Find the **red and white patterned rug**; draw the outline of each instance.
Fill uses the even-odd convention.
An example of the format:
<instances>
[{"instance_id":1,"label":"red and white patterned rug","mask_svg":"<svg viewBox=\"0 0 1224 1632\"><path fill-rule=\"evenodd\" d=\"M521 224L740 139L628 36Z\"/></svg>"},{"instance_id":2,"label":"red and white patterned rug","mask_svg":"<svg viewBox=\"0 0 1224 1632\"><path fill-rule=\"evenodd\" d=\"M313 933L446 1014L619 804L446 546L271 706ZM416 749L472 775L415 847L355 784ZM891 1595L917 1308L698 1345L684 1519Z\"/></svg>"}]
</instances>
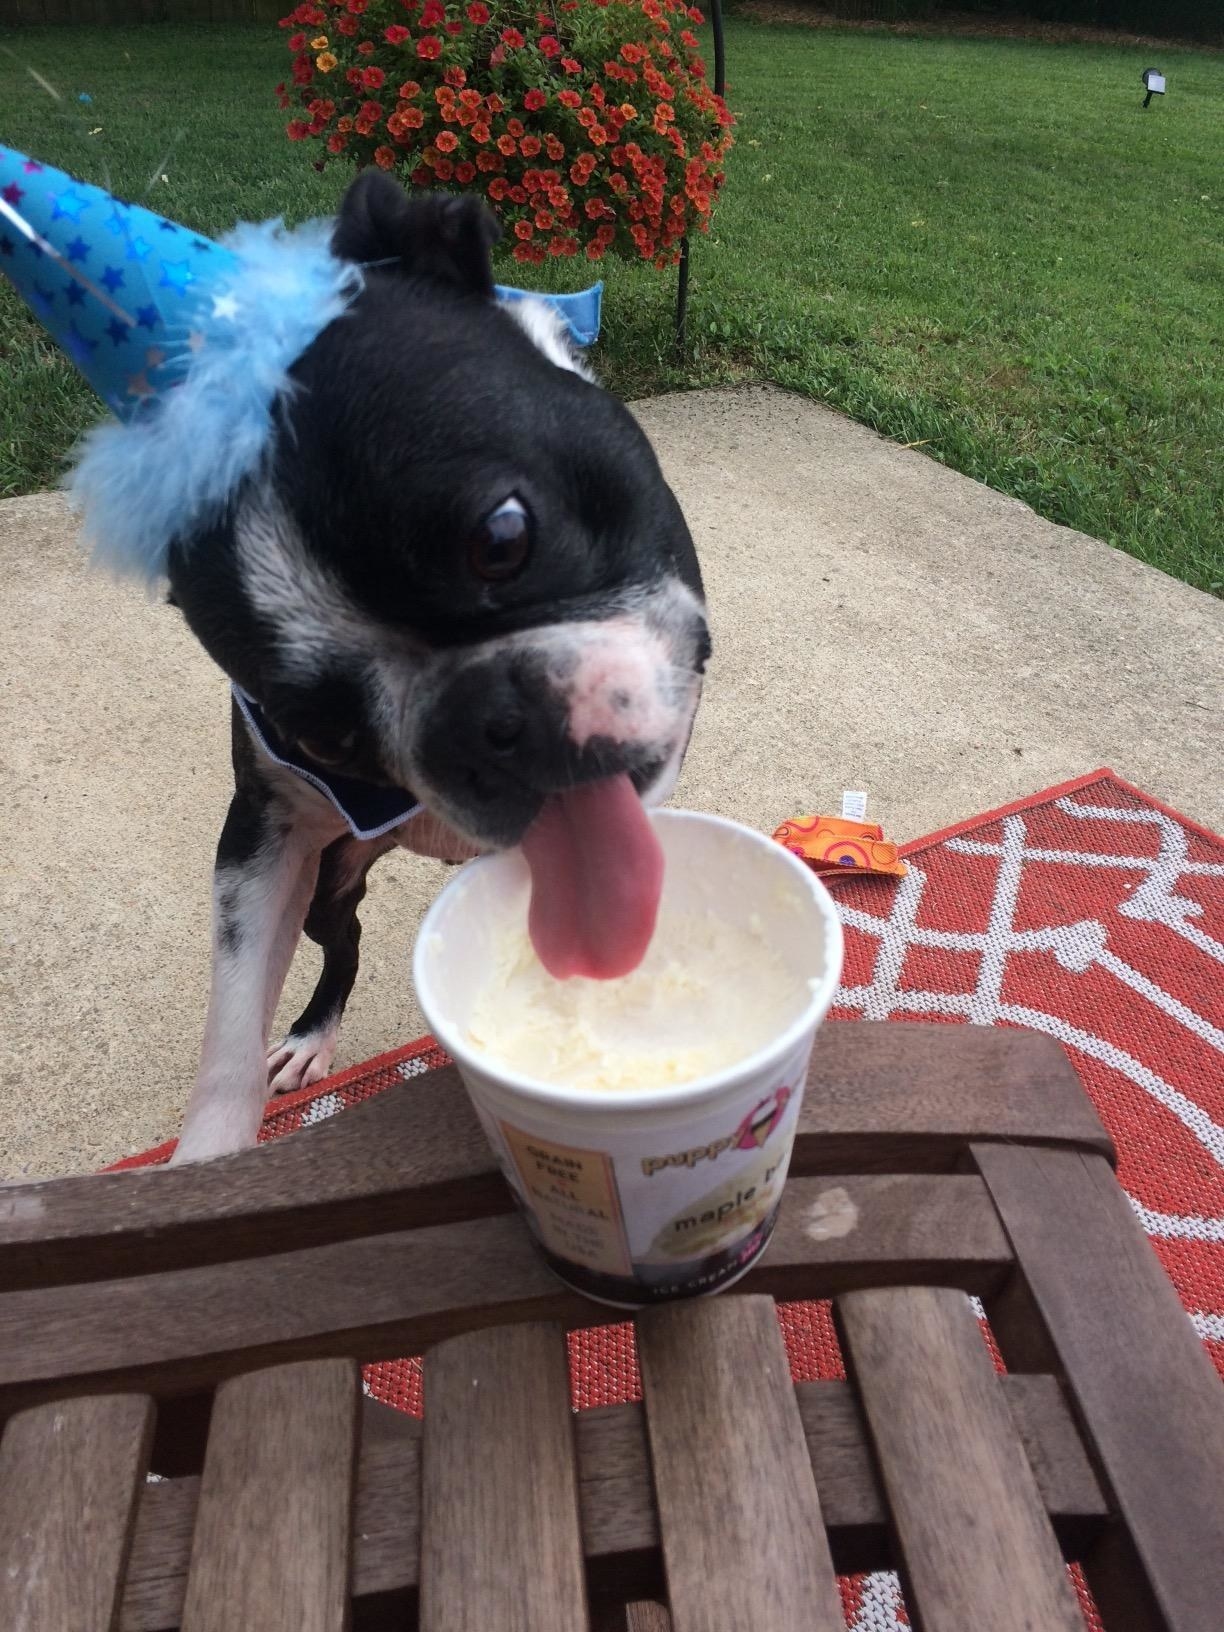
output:
<instances>
[{"instance_id":1,"label":"red and white patterned rug","mask_svg":"<svg viewBox=\"0 0 1224 1632\"><path fill-rule=\"evenodd\" d=\"M1119 1150L1119 1177L1203 1341L1224 1375L1224 841L1103 770L909 845L907 878L838 877L835 888L847 933L846 970L833 1018L1017 1025L1049 1033L1065 1046ZM444 1062L442 1052L427 1038L268 1106L262 1140L307 1126ZM640 1384L628 1325L574 1333L571 1344L575 1406L582 1408L639 1397ZM796 1380L843 1375L826 1305L796 1303L780 1311ZM891 1632L907 1623L895 1577L881 1574L843 1583L849 1632ZM421 1408L419 1363L404 1359L367 1368L367 1389L376 1397L418 1414ZM120 1165L164 1160L169 1145Z\"/></svg>"}]
</instances>

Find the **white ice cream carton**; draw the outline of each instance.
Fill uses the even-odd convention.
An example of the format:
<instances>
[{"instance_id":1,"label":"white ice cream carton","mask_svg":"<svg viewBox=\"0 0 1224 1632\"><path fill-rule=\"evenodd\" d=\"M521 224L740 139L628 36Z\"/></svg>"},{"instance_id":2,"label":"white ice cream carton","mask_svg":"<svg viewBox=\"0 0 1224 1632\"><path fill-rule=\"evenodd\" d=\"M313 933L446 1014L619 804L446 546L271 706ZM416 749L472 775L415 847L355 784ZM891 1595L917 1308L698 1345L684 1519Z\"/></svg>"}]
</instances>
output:
<instances>
[{"instance_id":1,"label":"white ice cream carton","mask_svg":"<svg viewBox=\"0 0 1224 1632\"><path fill-rule=\"evenodd\" d=\"M503 982L507 937L525 938L531 878L518 851L483 859L463 869L437 899L422 925L414 956L414 980L421 1005L437 1039L455 1059L488 1137L542 1254L559 1278L594 1298L628 1307L719 1290L744 1274L767 1246L784 1186L815 1031L829 1009L840 978L844 942L833 899L813 873L775 841L718 817L666 809L651 816L667 860L658 931L645 970L671 957L671 971L691 960L717 971L703 991L672 981L668 1001L695 1007L676 1017L683 1059L705 1057L691 1043L708 1031L711 1057L732 1062L687 1080L675 1081L676 1057L664 1038L652 1069L649 1049L634 1052L632 1085L577 1086L506 1066L488 1022ZM582 1001L616 1008L624 982L582 983L602 990L583 994ZM508 1032L523 1028L512 981L504 985ZM725 965L692 939L706 925L710 948L729 947ZM673 958L666 940L679 924L685 928Z\"/></svg>"}]
</instances>

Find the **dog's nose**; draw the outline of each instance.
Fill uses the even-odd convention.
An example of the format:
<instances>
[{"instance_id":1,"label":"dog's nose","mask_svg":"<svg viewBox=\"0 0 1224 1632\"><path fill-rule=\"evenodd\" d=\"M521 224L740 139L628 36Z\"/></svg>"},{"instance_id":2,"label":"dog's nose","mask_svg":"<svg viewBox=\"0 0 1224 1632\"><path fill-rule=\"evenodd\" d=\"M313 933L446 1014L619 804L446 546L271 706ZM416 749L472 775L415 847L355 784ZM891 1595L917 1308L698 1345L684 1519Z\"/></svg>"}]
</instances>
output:
<instances>
[{"instance_id":1,"label":"dog's nose","mask_svg":"<svg viewBox=\"0 0 1224 1632\"><path fill-rule=\"evenodd\" d=\"M526 728L526 720L522 711L512 706L505 706L496 709L486 720L484 728L485 740L492 751L500 755L512 754L522 741Z\"/></svg>"},{"instance_id":2,"label":"dog's nose","mask_svg":"<svg viewBox=\"0 0 1224 1632\"><path fill-rule=\"evenodd\" d=\"M627 740L592 732L587 742L577 743L570 728L570 708L564 691L558 686L555 660L505 651L462 666L431 704L415 745L414 764L424 780L466 814L472 830L507 843L515 842L548 793L623 771L646 776L665 753L667 744Z\"/></svg>"}]
</instances>

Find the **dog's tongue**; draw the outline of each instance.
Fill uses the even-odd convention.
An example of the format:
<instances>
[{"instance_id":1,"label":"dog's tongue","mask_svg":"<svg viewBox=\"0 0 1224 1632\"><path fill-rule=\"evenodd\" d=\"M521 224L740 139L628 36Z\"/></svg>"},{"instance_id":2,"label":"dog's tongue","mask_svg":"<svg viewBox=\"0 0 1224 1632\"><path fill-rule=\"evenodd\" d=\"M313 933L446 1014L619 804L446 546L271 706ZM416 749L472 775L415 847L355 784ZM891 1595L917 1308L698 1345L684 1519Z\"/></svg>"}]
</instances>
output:
<instances>
[{"instance_id":1,"label":"dog's tongue","mask_svg":"<svg viewBox=\"0 0 1224 1632\"><path fill-rule=\"evenodd\" d=\"M639 798L626 774L586 784L550 797L521 842L533 878L528 930L536 952L548 972L558 979L577 975L608 980L628 974L641 963L654 932L665 865L661 847Z\"/></svg>"}]
</instances>

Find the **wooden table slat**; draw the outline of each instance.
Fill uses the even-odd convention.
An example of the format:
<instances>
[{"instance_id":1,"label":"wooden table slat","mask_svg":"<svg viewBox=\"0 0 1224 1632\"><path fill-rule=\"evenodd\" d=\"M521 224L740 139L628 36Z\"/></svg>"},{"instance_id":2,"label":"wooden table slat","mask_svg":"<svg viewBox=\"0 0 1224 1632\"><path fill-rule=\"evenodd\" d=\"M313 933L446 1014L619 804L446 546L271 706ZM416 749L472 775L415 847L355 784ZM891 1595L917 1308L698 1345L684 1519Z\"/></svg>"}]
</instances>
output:
<instances>
[{"instance_id":1,"label":"wooden table slat","mask_svg":"<svg viewBox=\"0 0 1224 1632\"><path fill-rule=\"evenodd\" d=\"M962 1293L944 1288L908 1287L849 1294L836 1303L847 1363L861 1396L895 1528L911 1615L925 1632L1082 1632L1082 1619L1028 1459L998 1386L973 1310Z\"/></svg>"},{"instance_id":2,"label":"wooden table slat","mask_svg":"<svg viewBox=\"0 0 1224 1632\"><path fill-rule=\"evenodd\" d=\"M1095 1592L1122 1607L1126 1627L1156 1625L1174 1632L1198 1632L1220 1625L1224 1600L1224 1389L1125 1195L1102 1158L1077 1152L978 1146L972 1152L1020 1256L1022 1275L1038 1319L1046 1328L1132 1546L1131 1553L1114 1538L1085 1563ZM1014 1331L1018 1301L989 1311L1005 1358L1031 1350L1030 1334ZM1139 1598L1150 1595L1154 1606L1141 1614Z\"/></svg>"},{"instance_id":3,"label":"wooden table slat","mask_svg":"<svg viewBox=\"0 0 1224 1632\"><path fill-rule=\"evenodd\" d=\"M440 1345L426 1357L424 1381L426 1410L422 1448L422 1509L420 1563L420 1630L428 1632L579 1632L588 1625L565 1339L560 1325L533 1324L468 1334Z\"/></svg>"},{"instance_id":4,"label":"wooden table slat","mask_svg":"<svg viewBox=\"0 0 1224 1632\"><path fill-rule=\"evenodd\" d=\"M234 1632L235 1628L258 1628L258 1632L341 1632L348 1626L353 1502L357 1457L360 1390L358 1368L351 1360L293 1364L229 1380L218 1390L200 1486L181 1632Z\"/></svg>"},{"instance_id":5,"label":"wooden table slat","mask_svg":"<svg viewBox=\"0 0 1224 1632\"><path fill-rule=\"evenodd\" d=\"M41 1407L12 1418L0 1440L0 1626L7 1632L107 1632L118 1627L123 1578L152 1437L153 1407L149 1399L130 1395L78 1399Z\"/></svg>"},{"instance_id":6,"label":"wooden table slat","mask_svg":"<svg viewBox=\"0 0 1224 1632\"><path fill-rule=\"evenodd\" d=\"M663 1581L656 1559L659 1538L643 1406L634 1403L583 1411L574 1418L580 1519L589 1576L607 1593L657 1590ZM355 1507L354 1597L415 1593L418 1584L421 1422L367 1401ZM818 1472L822 1515L839 1574L886 1568L889 1558L887 1516L858 1404L848 1383L830 1380L797 1384L795 1390L809 1458ZM1042 1498L1068 1557L1077 1557L1100 1530L1108 1511L1055 1379L1041 1374L997 1379L1034 1468ZM186 1476L151 1485L143 1492L127 1579L121 1632L153 1632L179 1625L199 1479ZM385 1420L379 1431L368 1426L374 1413Z\"/></svg>"},{"instance_id":7,"label":"wooden table slat","mask_svg":"<svg viewBox=\"0 0 1224 1632\"><path fill-rule=\"evenodd\" d=\"M771 1632L842 1632L844 1623L818 1497L774 1304L765 1297L745 1297L733 1300L695 1301L641 1313L636 1321L645 1406L673 1632L726 1632L730 1628L768 1627Z\"/></svg>"},{"instance_id":8,"label":"wooden table slat","mask_svg":"<svg viewBox=\"0 0 1224 1632\"><path fill-rule=\"evenodd\" d=\"M14 1292L0 1298L0 1411L51 1397L123 1386L178 1395L236 1373L289 1360L345 1354L365 1359L415 1352L462 1331L521 1320L558 1319L576 1327L619 1317L562 1287L542 1262L517 1217L505 1216L353 1240L255 1259L114 1281ZM897 1281L935 1279L984 1294L1010 1271L1013 1255L978 1176L885 1175L789 1180L773 1242L744 1287L784 1299Z\"/></svg>"},{"instance_id":9,"label":"wooden table slat","mask_svg":"<svg viewBox=\"0 0 1224 1632\"><path fill-rule=\"evenodd\" d=\"M90 1280L299 1250L309 1245L508 1211L512 1204L456 1072L449 1067L396 1087L298 1135L201 1165L59 1179L0 1189L0 1290ZM796 1176L835 1172L953 1170L969 1139L1067 1143L1109 1154L1110 1142L1062 1051L1047 1037L984 1027L855 1022L826 1024L818 1034L791 1167Z\"/></svg>"}]
</instances>

